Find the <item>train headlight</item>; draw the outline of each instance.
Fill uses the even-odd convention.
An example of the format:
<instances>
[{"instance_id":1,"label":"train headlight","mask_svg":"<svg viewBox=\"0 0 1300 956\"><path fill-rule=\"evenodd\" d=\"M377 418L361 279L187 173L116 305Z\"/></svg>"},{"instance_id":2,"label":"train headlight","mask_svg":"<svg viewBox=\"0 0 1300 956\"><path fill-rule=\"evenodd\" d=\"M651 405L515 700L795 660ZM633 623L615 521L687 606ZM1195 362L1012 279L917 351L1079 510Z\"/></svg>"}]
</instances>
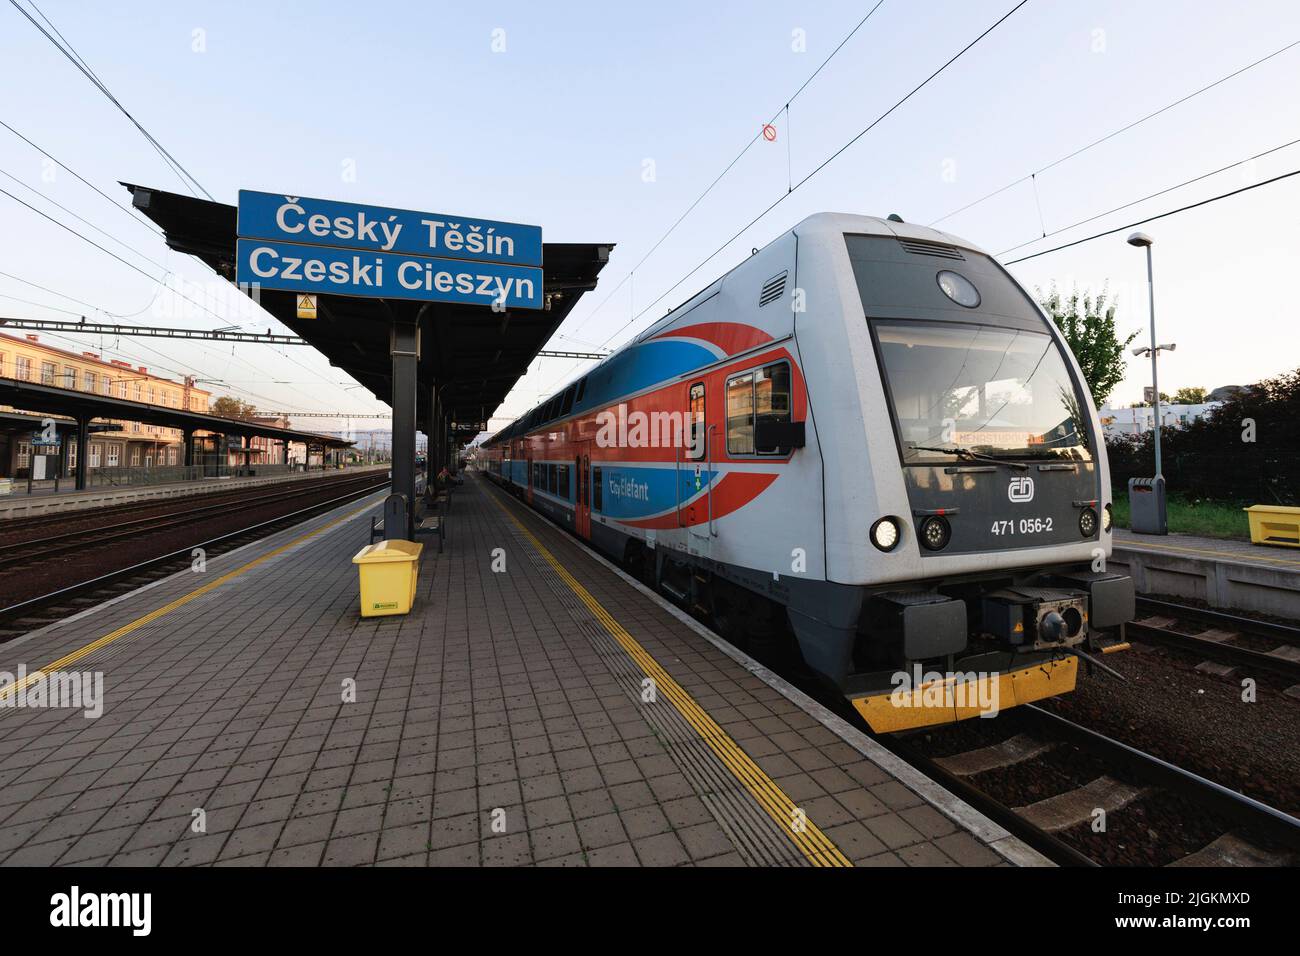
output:
<instances>
[{"instance_id":1,"label":"train headlight","mask_svg":"<svg viewBox=\"0 0 1300 956\"><path fill-rule=\"evenodd\" d=\"M1081 535L1086 538L1091 538L1096 534L1098 526L1098 518L1097 513L1092 507L1086 507L1080 512L1078 524Z\"/></svg>"},{"instance_id":2,"label":"train headlight","mask_svg":"<svg viewBox=\"0 0 1300 956\"><path fill-rule=\"evenodd\" d=\"M1102 516L1102 527L1104 531L1109 532L1112 526L1113 520L1112 506L1109 502L1105 507Z\"/></svg>"},{"instance_id":3,"label":"train headlight","mask_svg":"<svg viewBox=\"0 0 1300 956\"><path fill-rule=\"evenodd\" d=\"M870 537L873 545L883 552L888 552L894 548L900 537L900 529L897 520L891 517L886 517L878 520L870 529Z\"/></svg>"},{"instance_id":4,"label":"train headlight","mask_svg":"<svg viewBox=\"0 0 1300 956\"><path fill-rule=\"evenodd\" d=\"M951 528L948 522L944 517L937 515L931 515L925 519L920 528L919 535L922 544L928 549L934 551L940 550L948 544L951 536Z\"/></svg>"}]
</instances>

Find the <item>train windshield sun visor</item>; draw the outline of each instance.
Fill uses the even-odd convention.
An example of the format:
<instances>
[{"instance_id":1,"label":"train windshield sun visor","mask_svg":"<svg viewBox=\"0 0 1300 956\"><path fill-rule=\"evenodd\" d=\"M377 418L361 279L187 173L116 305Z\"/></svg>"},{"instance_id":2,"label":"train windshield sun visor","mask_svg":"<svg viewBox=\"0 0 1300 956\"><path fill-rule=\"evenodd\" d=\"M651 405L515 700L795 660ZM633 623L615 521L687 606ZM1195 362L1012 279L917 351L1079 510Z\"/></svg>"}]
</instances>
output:
<instances>
[{"instance_id":1,"label":"train windshield sun visor","mask_svg":"<svg viewBox=\"0 0 1300 956\"><path fill-rule=\"evenodd\" d=\"M904 464L948 463L954 461L1060 459L1091 461L1083 403L1074 385L1060 349L1050 335L1019 329L947 322L874 320L872 324Z\"/></svg>"}]
</instances>

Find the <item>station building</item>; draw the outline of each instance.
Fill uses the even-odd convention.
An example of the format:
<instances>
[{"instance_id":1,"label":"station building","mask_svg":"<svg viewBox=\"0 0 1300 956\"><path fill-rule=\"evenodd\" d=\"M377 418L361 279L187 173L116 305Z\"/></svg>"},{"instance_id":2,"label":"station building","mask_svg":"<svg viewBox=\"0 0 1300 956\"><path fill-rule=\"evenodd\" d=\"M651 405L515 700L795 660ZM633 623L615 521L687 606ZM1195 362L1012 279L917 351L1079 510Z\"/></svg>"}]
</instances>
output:
<instances>
[{"instance_id":1,"label":"station building","mask_svg":"<svg viewBox=\"0 0 1300 956\"><path fill-rule=\"evenodd\" d=\"M30 334L20 337L0 332L0 377L141 402L160 407L207 413L212 393L196 386L192 376L180 382L150 373L147 367L118 360L107 360L94 351L73 352L41 342L38 335ZM89 469L178 467L184 460L183 434L180 429L129 421L109 420L89 443ZM26 477L32 454L30 435L21 431L7 434L0 431L0 477ZM74 443L69 446L64 466L68 475L75 473L77 449ZM51 418L39 412L0 406L0 412L16 412Z\"/></svg>"}]
</instances>

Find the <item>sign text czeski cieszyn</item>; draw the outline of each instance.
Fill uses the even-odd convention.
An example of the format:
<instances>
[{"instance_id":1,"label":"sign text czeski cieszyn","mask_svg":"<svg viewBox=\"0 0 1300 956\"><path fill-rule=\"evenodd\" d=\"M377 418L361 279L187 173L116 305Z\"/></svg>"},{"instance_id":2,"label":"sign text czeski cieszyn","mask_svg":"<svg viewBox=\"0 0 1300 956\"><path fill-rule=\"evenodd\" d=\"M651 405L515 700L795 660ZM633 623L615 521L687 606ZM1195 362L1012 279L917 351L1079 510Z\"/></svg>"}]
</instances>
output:
<instances>
[{"instance_id":1,"label":"sign text czeski cieszyn","mask_svg":"<svg viewBox=\"0 0 1300 956\"><path fill-rule=\"evenodd\" d=\"M395 298L540 309L543 303L541 227L242 190L238 205L237 282L293 292Z\"/></svg>"}]
</instances>

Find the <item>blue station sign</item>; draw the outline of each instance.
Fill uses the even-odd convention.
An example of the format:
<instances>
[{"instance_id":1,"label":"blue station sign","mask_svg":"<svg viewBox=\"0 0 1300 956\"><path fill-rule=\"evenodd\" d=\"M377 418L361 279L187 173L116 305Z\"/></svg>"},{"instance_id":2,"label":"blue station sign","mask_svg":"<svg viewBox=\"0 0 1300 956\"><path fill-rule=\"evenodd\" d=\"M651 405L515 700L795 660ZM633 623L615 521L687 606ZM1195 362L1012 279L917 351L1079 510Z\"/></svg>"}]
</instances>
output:
<instances>
[{"instance_id":1,"label":"blue station sign","mask_svg":"<svg viewBox=\"0 0 1300 956\"><path fill-rule=\"evenodd\" d=\"M344 202L243 190L239 192L237 233L239 237L359 249L368 251L533 266L543 265L542 227Z\"/></svg>"},{"instance_id":2,"label":"blue station sign","mask_svg":"<svg viewBox=\"0 0 1300 956\"><path fill-rule=\"evenodd\" d=\"M396 298L471 304L502 308L543 308L542 268L384 252L361 252L353 249L241 238L237 242L237 282L272 289L353 296Z\"/></svg>"}]
</instances>

